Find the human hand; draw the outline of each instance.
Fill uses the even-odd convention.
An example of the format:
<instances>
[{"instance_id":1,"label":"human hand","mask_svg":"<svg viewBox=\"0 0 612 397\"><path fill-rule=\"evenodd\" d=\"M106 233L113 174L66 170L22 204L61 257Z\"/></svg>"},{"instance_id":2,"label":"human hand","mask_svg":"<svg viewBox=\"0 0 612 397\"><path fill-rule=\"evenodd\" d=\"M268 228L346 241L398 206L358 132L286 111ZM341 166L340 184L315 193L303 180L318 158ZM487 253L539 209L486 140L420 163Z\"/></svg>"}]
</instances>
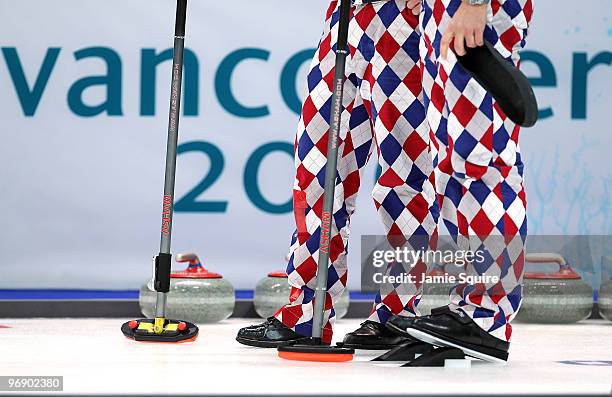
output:
<instances>
[{"instance_id":1,"label":"human hand","mask_svg":"<svg viewBox=\"0 0 612 397\"><path fill-rule=\"evenodd\" d=\"M442 38L441 45L441 53L442 59L446 59L451 42L454 40L454 49L456 54L461 56L466 54L465 46L472 48L484 45L484 31L487 20L487 5L471 5L463 1L452 18Z\"/></svg>"},{"instance_id":2,"label":"human hand","mask_svg":"<svg viewBox=\"0 0 612 397\"><path fill-rule=\"evenodd\" d=\"M422 5L421 0L407 0L407 7L411 10L414 15L419 15L421 11L422 7Z\"/></svg>"}]
</instances>

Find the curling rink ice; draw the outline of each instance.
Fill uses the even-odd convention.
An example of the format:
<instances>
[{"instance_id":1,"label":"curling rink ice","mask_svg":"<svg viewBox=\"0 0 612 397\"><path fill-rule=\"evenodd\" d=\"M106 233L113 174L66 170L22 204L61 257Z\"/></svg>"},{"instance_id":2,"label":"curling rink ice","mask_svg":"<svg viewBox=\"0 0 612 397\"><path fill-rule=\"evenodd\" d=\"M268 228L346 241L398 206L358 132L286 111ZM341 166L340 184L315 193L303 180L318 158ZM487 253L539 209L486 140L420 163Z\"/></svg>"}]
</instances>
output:
<instances>
[{"instance_id":1,"label":"curling rink ice","mask_svg":"<svg viewBox=\"0 0 612 397\"><path fill-rule=\"evenodd\" d=\"M400 363L372 363L368 361L379 353L358 351L352 363L315 363L287 361L277 358L275 350L252 348L240 345L234 339L237 330L258 320L232 319L218 324L200 326L200 337L194 343L173 345L143 344L124 339L119 327L125 319L0 319L0 375L64 376L64 394L256 394L263 395L286 394L360 394L365 395L422 394L610 394L612 390L612 322L587 321L574 325L534 325L516 324L509 364L505 366L474 361L471 368L399 368ZM360 323L356 320L340 320L337 325L335 337L339 340Z\"/></svg>"}]
</instances>

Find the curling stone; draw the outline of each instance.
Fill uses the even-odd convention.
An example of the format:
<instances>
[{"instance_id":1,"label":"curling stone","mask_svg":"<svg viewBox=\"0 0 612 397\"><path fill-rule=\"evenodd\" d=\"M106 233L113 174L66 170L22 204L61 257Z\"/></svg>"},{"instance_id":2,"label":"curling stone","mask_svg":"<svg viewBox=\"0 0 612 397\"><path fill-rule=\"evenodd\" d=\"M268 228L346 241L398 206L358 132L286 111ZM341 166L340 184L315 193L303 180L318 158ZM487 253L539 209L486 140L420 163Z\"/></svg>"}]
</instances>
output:
<instances>
[{"instance_id":1,"label":"curling stone","mask_svg":"<svg viewBox=\"0 0 612 397\"><path fill-rule=\"evenodd\" d=\"M274 315L277 310L288 303L291 292L291 288L287 281L288 277L286 272L280 271L270 273L265 279L264 277L256 286L254 294L254 304L256 313L263 318L267 318ZM347 314L350 302L348 289L347 288L336 303L334 308L338 319L342 318Z\"/></svg>"},{"instance_id":2,"label":"curling stone","mask_svg":"<svg viewBox=\"0 0 612 397\"><path fill-rule=\"evenodd\" d=\"M600 315L607 320L612 321L612 280L602 284L599 290L598 299L598 306Z\"/></svg>"},{"instance_id":3,"label":"curling stone","mask_svg":"<svg viewBox=\"0 0 612 397\"><path fill-rule=\"evenodd\" d=\"M571 267L561 255L546 253L526 254L525 263L547 264L556 263L559 267L559 271L551 273L526 273L524 278L523 293L523 301L516 318L517 321L528 323L560 324L577 322L588 318L591 314L593 306L593 288L585 282Z\"/></svg>"},{"instance_id":4,"label":"curling stone","mask_svg":"<svg viewBox=\"0 0 612 397\"><path fill-rule=\"evenodd\" d=\"M168 295L166 314L167 318L180 318L195 323L213 323L226 319L233 313L235 302L235 295L233 285L219 274L210 272L202 265L196 254L180 254L176 256L177 262L190 264L186 270L172 273L170 291ZM144 284L140 291L140 305L143 315L149 318L153 318L155 313L156 293L149 288L148 284Z\"/></svg>"},{"instance_id":5,"label":"curling stone","mask_svg":"<svg viewBox=\"0 0 612 397\"><path fill-rule=\"evenodd\" d=\"M423 294L417 308L422 315L431 315L431 309L439 307L446 306L450 303L450 292L454 285L453 283L446 282L448 275L443 265L435 265L432 271L427 275L430 277L435 277L439 279L434 282L424 283L423 288Z\"/></svg>"}]
</instances>

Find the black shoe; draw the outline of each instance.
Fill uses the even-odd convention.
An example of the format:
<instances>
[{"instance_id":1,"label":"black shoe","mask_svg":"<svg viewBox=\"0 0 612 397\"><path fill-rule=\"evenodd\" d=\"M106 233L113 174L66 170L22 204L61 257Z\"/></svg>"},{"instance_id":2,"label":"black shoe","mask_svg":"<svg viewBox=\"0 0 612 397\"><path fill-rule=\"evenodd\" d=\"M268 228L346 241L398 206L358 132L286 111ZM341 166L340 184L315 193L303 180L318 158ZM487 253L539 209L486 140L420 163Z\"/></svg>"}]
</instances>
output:
<instances>
[{"instance_id":1,"label":"black shoe","mask_svg":"<svg viewBox=\"0 0 612 397\"><path fill-rule=\"evenodd\" d=\"M393 315L388 321L386 328L391 332L397 335L411 337L404 331L412 325L412 322L418 317L408 317L397 315ZM431 309L431 314L434 315L438 314L445 313L449 310L447 306ZM390 327L389 323L393 323ZM415 340L415 337L410 339Z\"/></svg>"},{"instance_id":2,"label":"black shoe","mask_svg":"<svg viewBox=\"0 0 612 397\"><path fill-rule=\"evenodd\" d=\"M342 346L355 349L376 350L389 350L399 345L414 339L412 338L398 335L390 331L384 326L376 322L367 320L359 328L345 336Z\"/></svg>"},{"instance_id":3,"label":"black shoe","mask_svg":"<svg viewBox=\"0 0 612 397\"><path fill-rule=\"evenodd\" d=\"M396 316L391 318L386 325L390 330L400 335L411 337L438 346L459 348L467 355L487 361L500 362L506 362L508 358L509 343L492 336L481 328L462 312L452 312L447 306L445 310L437 309L432 315L423 317L409 318Z\"/></svg>"},{"instance_id":4,"label":"black shoe","mask_svg":"<svg viewBox=\"0 0 612 397\"><path fill-rule=\"evenodd\" d=\"M247 327L240 329L236 338L239 343L250 346L269 348L276 348L282 346L290 345L308 339L288 328L274 317L269 317L264 323Z\"/></svg>"}]
</instances>

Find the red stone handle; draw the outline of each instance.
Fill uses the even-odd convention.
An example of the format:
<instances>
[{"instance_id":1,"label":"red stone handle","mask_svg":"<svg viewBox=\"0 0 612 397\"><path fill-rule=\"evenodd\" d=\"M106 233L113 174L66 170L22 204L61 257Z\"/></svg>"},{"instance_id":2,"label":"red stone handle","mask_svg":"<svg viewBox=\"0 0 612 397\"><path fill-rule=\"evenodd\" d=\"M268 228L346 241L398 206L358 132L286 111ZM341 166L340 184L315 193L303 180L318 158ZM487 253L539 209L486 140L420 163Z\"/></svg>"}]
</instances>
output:
<instances>
[{"instance_id":1,"label":"red stone handle","mask_svg":"<svg viewBox=\"0 0 612 397\"><path fill-rule=\"evenodd\" d=\"M185 271L172 273L171 276L177 278L223 278L220 274L210 272L210 271L203 267L199 258L195 253L185 253L181 254L176 254L176 261L179 263L188 263L189 265Z\"/></svg>"},{"instance_id":2,"label":"red stone handle","mask_svg":"<svg viewBox=\"0 0 612 397\"><path fill-rule=\"evenodd\" d=\"M551 263L551 262L559 264L560 268L568 265L563 256L553 253L533 253L531 254L526 254L525 261L529 263Z\"/></svg>"},{"instance_id":3,"label":"red stone handle","mask_svg":"<svg viewBox=\"0 0 612 397\"><path fill-rule=\"evenodd\" d=\"M201 265L201 263L198 257L195 253L185 253L183 254L177 254L176 257L176 261L180 263L183 263L188 262L190 266L196 266Z\"/></svg>"},{"instance_id":4,"label":"red stone handle","mask_svg":"<svg viewBox=\"0 0 612 397\"><path fill-rule=\"evenodd\" d=\"M559 254L553 253L533 253L525 255L525 262L538 264L549 263L555 263L559 265L559 269L557 272L548 274L542 273L526 273L524 278L537 279L582 279L571 267L566 261L564 257Z\"/></svg>"}]
</instances>

